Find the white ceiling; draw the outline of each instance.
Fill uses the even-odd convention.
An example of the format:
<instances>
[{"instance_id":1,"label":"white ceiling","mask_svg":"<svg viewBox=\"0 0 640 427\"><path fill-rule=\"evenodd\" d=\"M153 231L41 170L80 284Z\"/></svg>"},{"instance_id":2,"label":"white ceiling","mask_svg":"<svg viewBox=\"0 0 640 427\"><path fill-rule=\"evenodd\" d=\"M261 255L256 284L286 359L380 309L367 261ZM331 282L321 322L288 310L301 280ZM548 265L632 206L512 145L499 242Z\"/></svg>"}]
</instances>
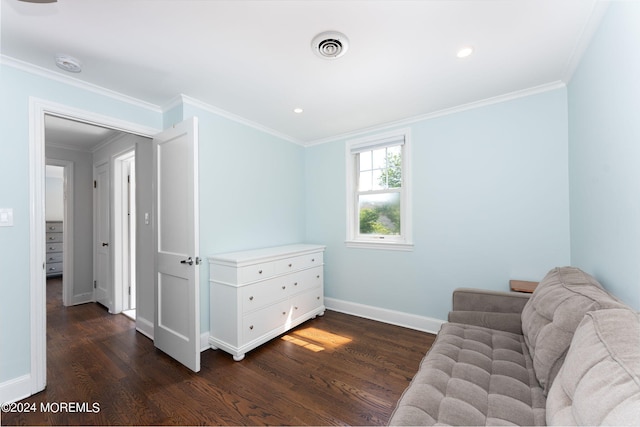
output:
<instances>
[{"instance_id":1,"label":"white ceiling","mask_svg":"<svg viewBox=\"0 0 640 427\"><path fill-rule=\"evenodd\" d=\"M568 81L605 8L599 0L492 0L356 1L130 0L62 0L49 4L36 4L13 0L1 0L1 54L163 107L180 93L275 131L303 144L367 128L533 88ZM342 31L350 40L349 52L337 60L324 60L314 55L309 44L315 35L326 30ZM55 67L53 57L61 52L82 60L83 71L75 75ZM467 45L474 47L474 53L466 59L456 58L457 49ZM303 114L292 113L296 106L305 109Z\"/></svg>"}]
</instances>

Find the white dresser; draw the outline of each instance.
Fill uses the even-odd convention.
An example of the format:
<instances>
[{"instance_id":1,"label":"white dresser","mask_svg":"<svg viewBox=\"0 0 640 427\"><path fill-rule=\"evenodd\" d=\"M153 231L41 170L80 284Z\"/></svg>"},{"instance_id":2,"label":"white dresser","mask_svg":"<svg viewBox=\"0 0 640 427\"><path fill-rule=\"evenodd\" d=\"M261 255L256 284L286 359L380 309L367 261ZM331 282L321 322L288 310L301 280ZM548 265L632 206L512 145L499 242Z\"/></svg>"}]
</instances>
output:
<instances>
[{"instance_id":1,"label":"white dresser","mask_svg":"<svg viewBox=\"0 0 640 427\"><path fill-rule=\"evenodd\" d=\"M60 221L46 221L46 273L47 277L51 277L61 275L63 274L63 223Z\"/></svg>"},{"instance_id":2,"label":"white dresser","mask_svg":"<svg viewBox=\"0 0 640 427\"><path fill-rule=\"evenodd\" d=\"M233 355L234 360L241 361L247 352L307 320L323 315L325 310L323 294L323 260L324 246L307 244L292 245L222 254L209 257L210 271L210 335L209 342L214 349L221 349Z\"/></svg>"}]
</instances>

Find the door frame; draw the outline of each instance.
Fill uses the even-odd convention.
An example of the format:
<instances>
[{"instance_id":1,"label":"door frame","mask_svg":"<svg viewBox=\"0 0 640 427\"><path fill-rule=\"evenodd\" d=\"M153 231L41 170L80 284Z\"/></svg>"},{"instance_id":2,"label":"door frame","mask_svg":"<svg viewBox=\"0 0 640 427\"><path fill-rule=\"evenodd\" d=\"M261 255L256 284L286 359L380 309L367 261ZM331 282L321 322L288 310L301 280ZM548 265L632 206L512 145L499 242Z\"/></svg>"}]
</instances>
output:
<instances>
[{"instance_id":1,"label":"door frame","mask_svg":"<svg viewBox=\"0 0 640 427\"><path fill-rule=\"evenodd\" d=\"M125 283L131 286L132 268L130 260L136 255L131 253L131 241L136 239L135 230L131 231L131 221L135 222L135 202L133 208L129 205L131 201L128 192L131 184L135 185L135 176L132 183L127 181L128 170L135 161L135 148L113 156L113 176L111 180L113 184L113 217L111 223L113 227L112 231L114 276L119 279L114 281L114 309L117 314L131 307L124 300L128 298ZM127 208L131 216L127 216Z\"/></svg>"},{"instance_id":2,"label":"door frame","mask_svg":"<svg viewBox=\"0 0 640 427\"><path fill-rule=\"evenodd\" d=\"M63 205L63 256L62 297L64 306L71 306L73 303L73 288L71 285L74 281L74 261L72 253L74 234L74 184L74 162L65 160L47 158L46 165L62 167L64 171L63 176L63 192L64 196Z\"/></svg>"},{"instance_id":3,"label":"door frame","mask_svg":"<svg viewBox=\"0 0 640 427\"><path fill-rule=\"evenodd\" d=\"M30 363L29 390L23 390L30 395L42 391L46 386L46 368L47 364L46 339L46 282L45 259L45 218L44 214L45 194L45 114L109 128L145 137L151 138L162 130L145 126L108 116L29 96L29 203L30 247L29 263L30 269Z\"/></svg>"}]
</instances>

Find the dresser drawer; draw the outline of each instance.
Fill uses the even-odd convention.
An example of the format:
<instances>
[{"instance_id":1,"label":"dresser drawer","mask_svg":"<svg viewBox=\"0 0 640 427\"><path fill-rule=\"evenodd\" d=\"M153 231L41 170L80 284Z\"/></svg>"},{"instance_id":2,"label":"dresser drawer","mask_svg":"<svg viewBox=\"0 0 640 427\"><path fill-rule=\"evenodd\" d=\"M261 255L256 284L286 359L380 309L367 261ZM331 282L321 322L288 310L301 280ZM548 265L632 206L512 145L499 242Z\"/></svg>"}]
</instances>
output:
<instances>
[{"instance_id":1,"label":"dresser drawer","mask_svg":"<svg viewBox=\"0 0 640 427\"><path fill-rule=\"evenodd\" d=\"M284 325L290 318L290 306L287 300L275 305L269 306L243 317L243 331L242 335L243 343L248 343L259 338L266 333Z\"/></svg>"},{"instance_id":2,"label":"dresser drawer","mask_svg":"<svg viewBox=\"0 0 640 427\"><path fill-rule=\"evenodd\" d=\"M291 285L288 285L286 280L279 278L276 278L260 282L242 287L240 292L242 303L242 313L247 313L278 301L287 297L291 291Z\"/></svg>"},{"instance_id":3,"label":"dresser drawer","mask_svg":"<svg viewBox=\"0 0 640 427\"><path fill-rule=\"evenodd\" d=\"M290 307L291 313L291 319L295 319L308 313L313 310L318 308L323 305L323 301L322 288L316 288L299 294L292 298Z\"/></svg>"},{"instance_id":4,"label":"dresser drawer","mask_svg":"<svg viewBox=\"0 0 640 427\"><path fill-rule=\"evenodd\" d=\"M63 265L60 261L59 263L47 263L46 266L46 274L49 275L54 274L58 274L62 273L63 269Z\"/></svg>"},{"instance_id":5,"label":"dresser drawer","mask_svg":"<svg viewBox=\"0 0 640 427\"><path fill-rule=\"evenodd\" d=\"M54 252L62 252L63 250L63 243L49 243L47 242L46 246L46 250L47 254Z\"/></svg>"},{"instance_id":6,"label":"dresser drawer","mask_svg":"<svg viewBox=\"0 0 640 427\"><path fill-rule=\"evenodd\" d=\"M61 263L63 260L63 254L60 252L56 253L48 253L46 257L46 262L47 264L56 263Z\"/></svg>"},{"instance_id":7,"label":"dresser drawer","mask_svg":"<svg viewBox=\"0 0 640 427\"><path fill-rule=\"evenodd\" d=\"M275 274L286 274L294 271L322 265L323 263L323 256L322 252L288 258L276 261L275 264Z\"/></svg>"},{"instance_id":8,"label":"dresser drawer","mask_svg":"<svg viewBox=\"0 0 640 427\"><path fill-rule=\"evenodd\" d=\"M239 283L250 283L268 278L274 276L274 262L268 262L266 263L256 264L248 266L242 267L239 269L238 274Z\"/></svg>"},{"instance_id":9,"label":"dresser drawer","mask_svg":"<svg viewBox=\"0 0 640 427\"><path fill-rule=\"evenodd\" d=\"M62 242L63 240L63 233L59 232L47 232L46 235L46 240L47 244L52 243L58 242Z\"/></svg>"},{"instance_id":10,"label":"dresser drawer","mask_svg":"<svg viewBox=\"0 0 640 427\"><path fill-rule=\"evenodd\" d=\"M46 225L46 232L62 232L63 230L63 223L61 222L47 222Z\"/></svg>"}]
</instances>

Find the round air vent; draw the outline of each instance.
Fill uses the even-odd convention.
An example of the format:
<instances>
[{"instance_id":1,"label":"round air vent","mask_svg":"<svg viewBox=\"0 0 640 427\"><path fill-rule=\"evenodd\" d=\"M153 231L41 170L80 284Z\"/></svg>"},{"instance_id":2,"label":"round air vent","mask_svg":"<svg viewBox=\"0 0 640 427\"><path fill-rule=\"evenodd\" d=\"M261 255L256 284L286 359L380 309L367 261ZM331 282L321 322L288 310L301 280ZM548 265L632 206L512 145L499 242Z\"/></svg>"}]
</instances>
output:
<instances>
[{"instance_id":1,"label":"round air vent","mask_svg":"<svg viewBox=\"0 0 640 427\"><path fill-rule=\"evenodd\" d=\"M82 71L82 66L81 62L77 59L68 55L60 54L56 55L55 62L58 67L66 71L74 73L78 73Z\"/></svg>"},{"instance_id":2,"label":"round air vent","mask_svg":"<svg viewBox=\"0 0 640 427\"><path fill-rule=\"evenodd\" d=\"M324 59L335 59L345 54L349 46L348 38L344 34L334 31L328 31L319 34L313 39L311 45L313 50L316 55Z\"/></svg>"}]
</instances>

